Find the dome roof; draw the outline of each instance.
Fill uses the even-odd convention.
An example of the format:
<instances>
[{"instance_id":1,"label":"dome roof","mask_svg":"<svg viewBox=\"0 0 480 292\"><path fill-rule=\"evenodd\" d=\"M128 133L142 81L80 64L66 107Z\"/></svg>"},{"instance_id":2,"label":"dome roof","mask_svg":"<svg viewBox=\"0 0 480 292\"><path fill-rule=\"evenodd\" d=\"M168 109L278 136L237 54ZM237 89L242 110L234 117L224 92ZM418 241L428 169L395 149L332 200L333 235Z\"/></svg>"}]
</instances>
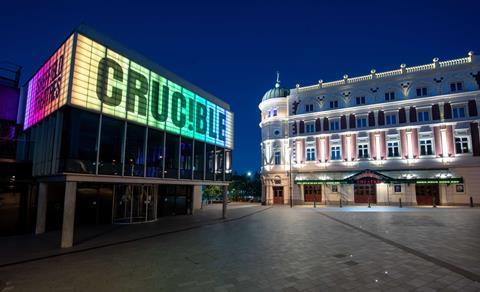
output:
<instances>
[{"instance_id":1,"label":"dome roof","mask_svg":"<svg viewBox=\"0 0 480 292\"><path fill-rule=\"evenodd\" d=\"M290 90L286 88L281 87L280 84L279 75L277 72L277 80L274 88L271 89L267 91L264 95L262 99L262 101L265 101L269 99L276 98L282 98L286 97L290 94Z\"/></svg>"}]
</instances>

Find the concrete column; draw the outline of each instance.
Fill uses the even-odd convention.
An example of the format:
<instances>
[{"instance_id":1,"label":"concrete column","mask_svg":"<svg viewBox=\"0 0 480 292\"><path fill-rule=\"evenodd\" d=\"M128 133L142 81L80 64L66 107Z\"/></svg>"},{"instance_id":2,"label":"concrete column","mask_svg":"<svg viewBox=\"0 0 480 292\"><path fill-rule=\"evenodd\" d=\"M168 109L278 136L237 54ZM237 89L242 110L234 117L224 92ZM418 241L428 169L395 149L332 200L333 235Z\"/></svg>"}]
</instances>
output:
<instances>
[{"instance_id":1,"label":"concrete column","mask_svg":"<svg viewBox=\"0 0 480 292\"><path fill-rule=\"evenodd\" d=\"M195 210L201 209L202 205L202 186L200 185L194 185L193 188L193 210L195 213Z\"/></svg>"},{"instance_id":2,"label":"concrete column","mask_svg":"<svg viewBox=\"0 0 480 292\"><path fill-rule=\"evenodd\" d=\"M76 198L77 182L70 182L66 181L65 186L64 212L63 221L62 231L61 248L67 248L72 247L73 243L74 230L75 208L76 202Z\"/></svg>"},{"instance_id":3,"label":"concrete column","mask_svg":"<svg viewBox=\"0 0 480 292\"><path fill-rule=\"evenodd\" d=\"M45 183L39 183L38 194L37 216L35 234L41 234L45 232L46 222L47 200L47 184Z\"/></svg>"},{"instance_id":4,"label":"concrete column","mask_svg":"<svg viewBox=\"0 0 480 292\"><path fill-rule=\"evenodd\" d=\"M226 219L227 207L227 200L228 202L227 196L228 186L223 186L223 198L222 215L222 219Z\"/></svg>"}]
</instances>

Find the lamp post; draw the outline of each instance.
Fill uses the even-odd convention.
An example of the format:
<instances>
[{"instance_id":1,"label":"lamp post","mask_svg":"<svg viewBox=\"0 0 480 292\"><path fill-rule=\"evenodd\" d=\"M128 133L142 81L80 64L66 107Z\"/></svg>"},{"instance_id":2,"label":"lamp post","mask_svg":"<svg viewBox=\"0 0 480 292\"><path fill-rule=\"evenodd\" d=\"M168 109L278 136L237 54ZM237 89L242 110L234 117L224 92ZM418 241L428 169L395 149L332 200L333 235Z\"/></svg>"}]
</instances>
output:
<instances>
[{"instance_id":1,"label":"lamp post","mask_svg":"<svg viewBox=\"0 0 480 292\"><path fill-rule=\"evenodd\" d=\"M292 176L292 168L293 150L291 146L289 148L289 157L290 155L289 164L289 195L290 207L293 208L293 196L292 191L293 193Z\"/></svg>"}]
</instances>

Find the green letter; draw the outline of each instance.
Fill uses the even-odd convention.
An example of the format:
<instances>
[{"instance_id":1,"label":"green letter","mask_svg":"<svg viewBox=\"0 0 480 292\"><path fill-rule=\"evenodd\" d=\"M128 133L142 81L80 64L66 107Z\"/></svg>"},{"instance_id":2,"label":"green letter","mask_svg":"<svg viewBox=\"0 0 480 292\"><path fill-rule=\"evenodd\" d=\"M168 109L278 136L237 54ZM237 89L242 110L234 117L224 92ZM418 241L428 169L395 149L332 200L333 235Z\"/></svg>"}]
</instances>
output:
<instances>
[{"instance_id":1,"label":"green letter","mask_svg":"<svg viewBox=\"0 0 480 292\"><path fill-rule=\"evenodd\" d=\"M152 81L152 100L151 111L152 115L155 119L156 120L160 122L164 122L167 120L168 114L169 89L168 86L163 85L162 88L163 89L162 96L162 105L161 112L159 112L159 82L157 81Z\"/></svg>"},{"instance_id":2,"label":"green letter","mask_svg":"<svg viewBox=\"0 0 480 292\"><path fill-rule=\"evenodd\" d=\"M214 115L215 110L212 108L210 108L209 111L209 136L216 139L217 137L217 133L215 133L214 127L214 123L215 113Z\"/></svg>"},{"instance_id":3,"label":"green letter","mask_svg":"<svg viewBox=\"0 0 480 292\"><path fill-rule=\"evenodd\" d=\"M129 80L127 90L127 111L130 112L135 113L135 100L138 96L138 113L143 116L147 115L146 114L146 104L147 102L146 95L148 91L148 81L145 76L129 68L129 72L128 76ZM137 80L141 84L137 88Z\"/></svg>"},{"instance_id":4,"label":"green letter","mask_svg":"<svg viewBox=\"0 0 480 292\"><path fill-rule=\"evenodd\" d=\"M201 134L205 134L206 132L206 107L205 105L198 102L196 102L196 132Z\"/></svg>"},{"instance_id":5,"label":"green letter","mask_svg":"<svg viewBox=\"0 0 480 292\"><path fill-rule=\"evenodd\" d=\"M186 101L184 95L177 91L175 91L172 96L172 106L171 110L172 114L172 120L175 125L180 128L181 128L185 125L186 121L186 116L183 112L182 114L182 109L186 107Z\"/></svg>"},{"instance_id":6,"label":"green letter","mask_svg":"<svg viewBox=\"0 0 480 292\"><path fill-rule=\"evenodd\" d=\"M117 106L121 104L122 98L122 90L116 87L112 87L112 96L107 96L108 76L109 68L113 69L113 78L118 81L123 82L123 71L121 67L118 63L111 59L106 57L101 59L98 66L97 83L97 97L103 102L108 105L113 106Z\"/></svg>"},{"instance_id":7,"label":"green letter","mask_svg":"<svg viewBox=\"0 0 480 292\"><path fill-rule=\"evenodd\" d=\"M218 121L219 135L219 140L224 141L225 141L226 121L226 116L224 113L220 112L219 113Z\"/></svg>"}]
</instances>

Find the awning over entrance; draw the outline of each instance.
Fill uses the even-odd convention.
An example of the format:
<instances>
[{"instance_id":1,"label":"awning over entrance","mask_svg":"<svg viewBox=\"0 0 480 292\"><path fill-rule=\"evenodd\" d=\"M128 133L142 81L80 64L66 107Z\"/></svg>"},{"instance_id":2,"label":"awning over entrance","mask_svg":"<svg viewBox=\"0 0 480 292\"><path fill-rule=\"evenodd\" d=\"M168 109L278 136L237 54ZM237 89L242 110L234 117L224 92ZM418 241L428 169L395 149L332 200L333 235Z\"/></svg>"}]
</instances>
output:
<instances>
[{"instance_id":1,"label":"awning over entrance","mask_svg":"<svg viewBox=\"0 0 480 292\"><path fill-rule=\"evenodd\" d=\"M375 184L379 183L398 184L402 183L431 184L448 184L463 183L463 178L457 176L448 169L422 170L375 171L366 169L359 172L343 172L300 174L295 177L295 184L324 184L328 185L337 184Z\"/></svg>"}]
</instances>

